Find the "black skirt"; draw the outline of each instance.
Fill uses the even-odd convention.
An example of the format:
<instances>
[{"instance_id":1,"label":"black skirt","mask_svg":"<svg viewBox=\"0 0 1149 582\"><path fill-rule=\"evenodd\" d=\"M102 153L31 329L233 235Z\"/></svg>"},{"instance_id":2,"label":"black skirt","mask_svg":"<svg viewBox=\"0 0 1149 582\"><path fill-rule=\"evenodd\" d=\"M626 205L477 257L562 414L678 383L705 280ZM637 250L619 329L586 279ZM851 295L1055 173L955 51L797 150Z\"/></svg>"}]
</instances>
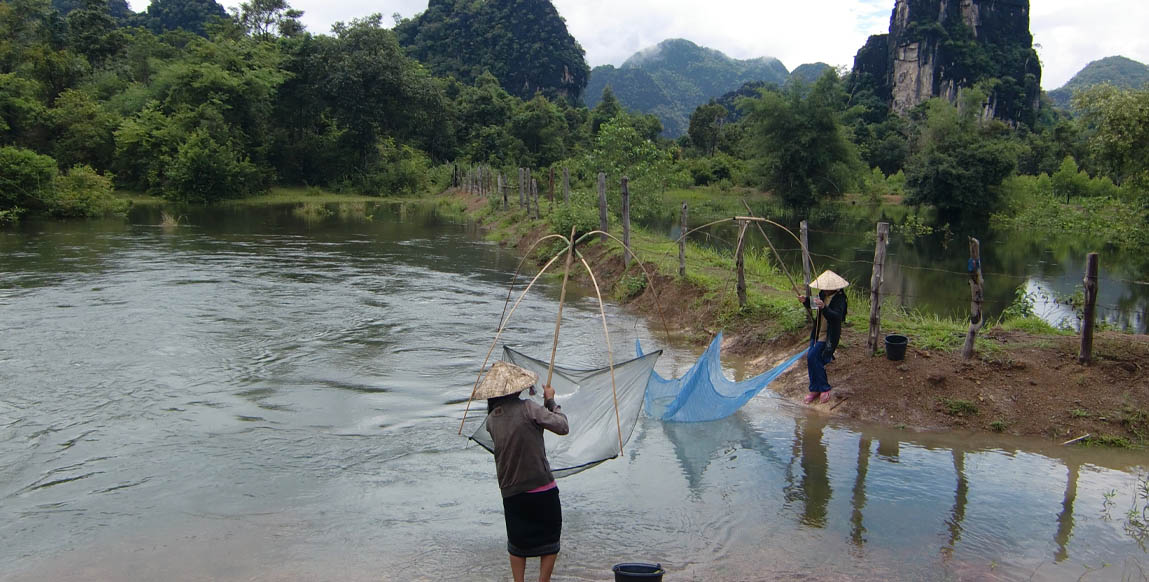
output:
<instances>
[{"instance_id":1,"label":"black skirt","mask_svg":"<svg viewBox=\"0 0 1149 582\"><path fill-rule=\"evenodd\" d=\"M558 487L539 493L521 493L503 500L508 543L507 548L510 554L519 557L536 557L558 553L560 548L560 540L562 525L561 507Z\"/></svg>"}]
</instances>

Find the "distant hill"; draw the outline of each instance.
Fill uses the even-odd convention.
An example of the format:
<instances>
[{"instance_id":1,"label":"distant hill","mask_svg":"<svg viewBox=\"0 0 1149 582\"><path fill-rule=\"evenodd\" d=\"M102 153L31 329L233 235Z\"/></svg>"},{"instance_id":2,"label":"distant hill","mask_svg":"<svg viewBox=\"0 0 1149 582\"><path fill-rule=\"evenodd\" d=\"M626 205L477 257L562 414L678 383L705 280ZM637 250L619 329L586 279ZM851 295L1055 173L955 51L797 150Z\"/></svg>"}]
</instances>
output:
<instances>
[{"instance_id":1,"label":"distant hill","mask_svg":"<svg viewBox=\"0 0 1149 582\"><path fill-rule=\"evenodd\" d=\"M465 83L471 84L485 71L492 73L507 92L525 99L530 99L539 91L550 99L562 98L579 100L589 73L583 49L568 31L564 20L549 0L484 0L430 0L426 11L398 23L395 30L398 39L409 55L423 63L436 75L454 77Z\"/></svg>"},{"instance_id":2,"label":"distant hill","mask_svg":"<svg viewBox=\"0 0 1149 582\"><path fill-rule=\"evenodd\" d=\"M791 79L798 80L806 84L812 84L818 80L827 70L831 70L834 68L826 63L818 62L819 63L805 64L801 65L789 74Z\"/></svg>"},{"instance_id":3,"label":"distant hill","mask_svg":"<svg viewBox=\"0 0 1149 582\"><path fill-rule=\"evenodd\" d=\"M1109 83L1118 87L1138 89L1149 83L1149 67L1145 64L1120 56L1111 56L1090 63L1079 72L1067 83L1062 87L1047 93L1055 105L1062 108L1069 108L1074 91L1105 83Z\"/></svg>"},{"instance_id":4,"label":"distant hill","mask_svg":"<svg viewBox=\"0 0 1149 582\"><path fill-rule=\"evenodd\" d=\"M629 109L658 116L663 122L665 136L677 137L686 133L690 116L696 107L752 81L762 81L783 85L791 75L781 61L768 57L745 60L731 58L719 51L703 47L684 39L670 39L635 54L618 67L607 65L593 68L584 96L588 105L593 108L600 99L604 87L609 84L622 105Z\"/></svg>"}]
</instances>

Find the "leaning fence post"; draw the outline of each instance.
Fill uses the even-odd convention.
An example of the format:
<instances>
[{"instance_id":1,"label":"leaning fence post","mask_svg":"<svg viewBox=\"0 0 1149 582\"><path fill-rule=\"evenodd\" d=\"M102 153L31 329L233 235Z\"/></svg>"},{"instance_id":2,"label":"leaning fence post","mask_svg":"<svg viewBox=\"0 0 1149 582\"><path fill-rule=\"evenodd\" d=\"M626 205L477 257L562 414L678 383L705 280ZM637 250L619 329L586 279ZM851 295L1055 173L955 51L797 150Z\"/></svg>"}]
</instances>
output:
<instances>
[{"instance_id":1,"label":"leaning fence post","mask_svg":"<svg viewBox=\"0 0 1149 582\"><path fill-rule=\"evenodd\" d=\"M624 260L624 267L629 267L630 263L630 196L628 183L629 183L628 177L624 176L621 179L621 215L623 234L623 244L626 249L623 254Z\"/></svg>"},{"instance_id":2,"label":"leaning fence post","mask_svg":"<svg viewBox=\"0 0 1149 582\"><path fill-rule=\"evenodd\" d=\"M563 169L563 186L564 200L565 204L570 205L570 187L569 170L566 166Z\"/></svg>"},{"instance_id":3,"label":"leaning fence post","mask_svg":"<svg viewBox=\"0 0 1149 582\"><path fill-rule=\"evenodd\" d=\"M598 175L598 187L599 207L600 229L604 234L600 235L601 242L606 243L608 239L606 234L608 231L608 219L606 193L606 180L605 173L600 172Z\"/></svg>"},{"instance_id":4,"label":"leaning fence post","mask_svg":"<svg viewBox=\"0 0 1149 582\"><path fill-rule=\"evenodd\" d=\"M980 254L980 243L978 239L969 236L970 257L967 268L969 275L969 283L971 291L971 306L970 325L962 351L962 358L968 360L973 357L976 337L985 322L982 306L984 294Z\"/></svg>"},{"instance_id":5,"label":"leaning fence post","mask_svg":"<svg viewBox=\"0 0 1149 582\"><path fill-rule=\"evenodd\" d=\"M869 325L868 349L871 355L875 354L878 350L881 323L880 319L881 305L881 286L884 275L884 265L889 235L889 222L879 222L877 226L877 239L871 281L871 307Z\"/></svg>"},{"instance_id":6,"label":"leaning fence post","mask_svg":"<svg viewBox=\"0 0 1149 582\"><path fill-rule=\"evenodd\" d=\"M681 213L681 233L679 241L679 275L682 279L686 277L686 263L685 259L686 239L686 235L688 231L688 223L687 219L688 209L687 203L683 201Z\"/></svg>"},{"instance_id":7,"label":"leaning fence post","mask_svg":"<svg viewBox=\"0 0 1149 582\"><path fill-rule=\"evenodd\" d=\"M1082 364L1091 364L1094 331L1096 315L1096 301L1099 289L1098 279L1099 263L1099 253L1090 253L1087 257L1086 270L1084 280L1084 307L1082 328L1081 345L1078 362Z\"/></svg>"},{"instance_id":8,"label":"leaning fence post","mask_svg":"<svg viewBox=\"0 0 1149 582\"><path fill-rule=\"evenodd\" d=\"M737 290L740 309L745 307L747 300L747 293L744 264L745 236L749 221L744 220L740 220L739 232L736 249Z\"/></svg>"}]
</instances>

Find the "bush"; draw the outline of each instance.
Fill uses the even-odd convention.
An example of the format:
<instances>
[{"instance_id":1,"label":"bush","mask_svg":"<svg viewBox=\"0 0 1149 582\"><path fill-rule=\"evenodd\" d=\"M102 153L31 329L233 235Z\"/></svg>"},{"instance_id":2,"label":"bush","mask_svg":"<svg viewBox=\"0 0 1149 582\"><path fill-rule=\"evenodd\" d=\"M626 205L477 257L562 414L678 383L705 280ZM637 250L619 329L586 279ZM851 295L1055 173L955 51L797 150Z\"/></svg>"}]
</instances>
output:
<instances>
[{"instance_id":1,"label":"bush","mask_svg":"<svg viewBox=\"0 0 1149 582\"><path fill-rule=\"evenodd\" d=\"M576 239L586 233L599 229L600 223L597 209L573 203L569 205L563 204L557 206L554 212L547 217L552 232L565 236L569 236L572 226L576 231Z\"/></svg>"},{"instance_id":2,"label":"bush","mask_svg":"<svg viewBox=\"0 0 1149 582\"><path fill-rule=\"evenodd\" d=\"M49 208L53 205L55 195L54 180L58 172L56 162L52 157L38 154L31 150L14 147L0 147L0 211L17 211L17 215L23 209L37 210Z\"/></svg>"},{"instance_id":3,"label":"bush","mask_svg":"<svg viewBox=\"0 0 1149 582\"><path fill-rule=\"evenodd\" d=\"M225 199L245 197L256 193L264 188L264 179L257 167L233 148L231 144L218 142L204 130L197 130L181 145L167 171L163 192L165 197L173 200L197 203L210 203Z\"/></svg>"},{"instance_id":4,"label":"bush","mask_svg":"<svg viewBox=\"0 0 1149 582\"><path fill-rule=\"evenodd\" d=\"M364 194L375 196L398 195L414 195L425 191L430 185L430 162L425 154L406 145L399 145L389 138L377 145L379 157L376 163L364 179L361 186Z\"/></svg>"},{"instance_id":5,"label":"bush","mask_svg":"<svg viewBox=\"0 0 1149 582\"><path fill-rule=\"evenodd\" d=\"M87 165L77 165L58 178L56 182L57 197L55 206L50 210L53 215L63 217L94 217L126 211L128 203L123 200L118 200L114 197L112 179L98 173Z\"/></svg>"}]
</instances>

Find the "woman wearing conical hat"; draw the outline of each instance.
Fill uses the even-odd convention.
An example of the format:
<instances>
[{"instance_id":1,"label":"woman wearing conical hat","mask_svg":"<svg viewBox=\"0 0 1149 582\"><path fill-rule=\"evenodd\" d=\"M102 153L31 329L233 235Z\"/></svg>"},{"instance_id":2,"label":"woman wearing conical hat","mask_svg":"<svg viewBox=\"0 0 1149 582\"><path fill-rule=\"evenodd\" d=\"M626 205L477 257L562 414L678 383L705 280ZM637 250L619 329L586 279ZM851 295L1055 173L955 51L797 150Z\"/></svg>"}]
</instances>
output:
<instances>
[{"instance_id":1,"label":"woman wearing conical hat","mask_svg":"<svg viewBox=\"0 0 1149 582\"><path fill-rule=\"evenodd\" d=\"M541 558L539 582L549 582L559 552L562 521L559 491L545 454L543 431L548 430L561 436L569 433L568 419L555 401L554 389L548 385L544 387L544 405L519 397L522 391L529 388L533 391L538 378L536 374L507 362L497 361L474 392L474 399L487 399L488 405L486 428L493 440L498 481L502 493L510 563L515 582L524 582L526 561L529 556Z\"/></svg>"},{"instance_id":2,"label":"woman wearing conical hat","mask_svg":"<svg viewBox=\"0 0 1149 582\"><path fill-rule=\"evenodd\" d=\"M846 317L848 308L846 296L843 289L850 284L842 277L831 271L827 270L810 283L810 287L819 290L818 296L810 299L813 307L818 309L811 335L811 343L807 356L808 370L810 383L809 393L804 400L809 405L817 400L823 403L829 403L831 387L824 367L834 359L834 354L839 342L842 324ZM806 303L806 299L803 295L800 300Z\"/></svg>"}]
</instances>

